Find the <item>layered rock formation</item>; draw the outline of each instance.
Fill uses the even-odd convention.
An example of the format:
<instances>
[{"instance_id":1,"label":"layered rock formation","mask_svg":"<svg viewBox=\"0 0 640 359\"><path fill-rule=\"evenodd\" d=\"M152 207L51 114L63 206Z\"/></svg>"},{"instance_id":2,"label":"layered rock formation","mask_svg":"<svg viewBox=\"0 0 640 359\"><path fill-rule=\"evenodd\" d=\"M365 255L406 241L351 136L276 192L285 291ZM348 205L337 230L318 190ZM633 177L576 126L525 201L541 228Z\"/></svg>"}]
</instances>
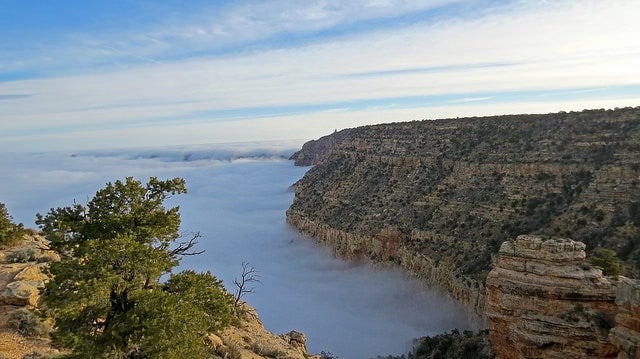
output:
<instances>
[{"instance_id":1,"label":"layered rock formation","mask_svg":"<svg viewBox=\"0 0 640 359\"><path fill-rule=\"evenodd\" d=\"M566 113L420 121L361 127L338 132L307 144L291 158L299 165L314 165L295 186L295 198L287 213L288 223L332 247L337 255L400 264L409 271L445 289L457 298L482 312L485 279L501 243L525 233L574 238L587 244L588 251L601 247L613 249L624 260L627 273L634 276L639 274L640 251L640 153L640 107L615 110L600 110ZM392 241L385 233L396 233Z\"/></svg>"},{"instance_id":2,"label":"layered rock formation","mask_svg":"<svg viewBox=\"0 0 640 359\"><path fill-rule=\"evenodd\" d=\"M600 269L593 268L585 263L585 244L568 239L554 239L523 235L511 241L507 241L502 244L493 270L488 274L486 283L487 293L486 316L490 331L490 336L497 358L504 359L529 358L635 358L637 345L640 341L638 309L638 282L622 277L604 277Z\"/></svg>"}]
</instances>

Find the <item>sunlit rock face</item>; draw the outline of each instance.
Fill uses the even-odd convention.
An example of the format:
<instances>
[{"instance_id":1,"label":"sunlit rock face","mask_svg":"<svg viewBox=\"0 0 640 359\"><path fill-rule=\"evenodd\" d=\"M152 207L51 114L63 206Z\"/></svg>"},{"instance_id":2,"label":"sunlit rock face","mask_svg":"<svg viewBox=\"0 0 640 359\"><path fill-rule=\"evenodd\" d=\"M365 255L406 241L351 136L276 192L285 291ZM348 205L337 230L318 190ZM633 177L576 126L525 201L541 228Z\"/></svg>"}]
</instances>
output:
<instances>
[{"instance_id":1,"label":"sunlit rock face","mask_svg":"<svg viewBox=\"0 0 640 359\"><path fill-rule=\"evenodd\" d=\"M615 301L616 282L602 275L601 270L585 265L585 244L568 239L547 239L535 236L522 235L511 241L504 242L500 249L494 269L488 275L486 284L487 292L487 302L486 313L492 342L498 358L593 358L616 357L619 350L608 339L610 329L615 326L615 316L618 310Z\"/></svg>"}]
</instances>

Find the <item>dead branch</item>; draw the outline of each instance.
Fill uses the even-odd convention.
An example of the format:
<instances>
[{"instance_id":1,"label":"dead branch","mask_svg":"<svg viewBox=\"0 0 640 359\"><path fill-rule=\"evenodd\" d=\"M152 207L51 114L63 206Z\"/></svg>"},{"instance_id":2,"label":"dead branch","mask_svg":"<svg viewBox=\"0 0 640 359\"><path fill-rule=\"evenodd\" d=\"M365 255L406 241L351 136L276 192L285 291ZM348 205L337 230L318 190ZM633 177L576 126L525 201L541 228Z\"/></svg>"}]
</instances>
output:
<instances>
[{"instance_id":1,"label":"dead branch","mask_svg":"<svg viewBox=\"0 0 640 359\"><path fill-rule=\"evenodd\" d=\"M205 252L205 250L200 251L196 251L190 252L191 248L192 248L199 242L195 241L202 236L200 232L195 232L189 240L178 243L177 247L169 251L169 255L172 257L181 256L188 256L197 255L201 254Z\"/></svg>"},{"instance_id":2,"label":"dead branch","mask_svg":"<svg viewBox=\"0 0 640 359\"><path fill-rule=\"evenodd\" d=\"M248 287L253 283L262 283L259 279L260 275L256 268L252 266L247 262L243 261L242 264L242 268L243 268L240 279L235 278L233 282L237 289L235 296L234 306L238 307L239 302L244 295L248 293L255 293L255 285Z\"/></svg>"}]
</instances>

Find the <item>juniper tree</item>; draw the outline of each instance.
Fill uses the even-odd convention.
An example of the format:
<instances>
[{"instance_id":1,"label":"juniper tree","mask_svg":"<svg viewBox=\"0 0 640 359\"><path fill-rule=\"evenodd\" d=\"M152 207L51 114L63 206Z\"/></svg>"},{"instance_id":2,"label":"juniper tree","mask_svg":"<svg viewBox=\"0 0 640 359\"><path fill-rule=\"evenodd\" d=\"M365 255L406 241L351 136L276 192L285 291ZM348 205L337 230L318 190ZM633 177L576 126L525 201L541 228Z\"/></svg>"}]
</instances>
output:
<instances>
[{"instance_id":1,"label":"juniper tree","mask_svg":"<svg viewBox=\"0 0 640 359\"><path fill-rule=\"evenodd\" d=\"M209 357L211 350L203 341L205 334L222 329L231 320L232 296L224 290L221 281L209 273L186 271L176 274L172 273L183 255L198 254L192 250L200 234L194 234L183 241L179 234L180 220L179 207L165 209L164 202L173 195L186 193L184 179L159 180L152 177L146 185L130 177L123 181L109 183L84 205L75 203L71 206L53 209L45 216L38 214L36 222L49 240L51 247L62 254L62 261L51 264L49 270L53 278L46 286L44 296L48 311L55 321L53 341L74 351L69 357L86 358L188 358Z\"/></svg>"},{"instance_id":2,"label":"juniper tree","mask_svg":"<svg viewBox=\"0 0 640 359\"><path fill-rule=\"evenodd\" d=\"M17 224L13 223L12 218L9 214L4 204L0 202L0 247L10 245L18 241L23 235L25 231L22 224Z\"/></svg>"}]
</instances>

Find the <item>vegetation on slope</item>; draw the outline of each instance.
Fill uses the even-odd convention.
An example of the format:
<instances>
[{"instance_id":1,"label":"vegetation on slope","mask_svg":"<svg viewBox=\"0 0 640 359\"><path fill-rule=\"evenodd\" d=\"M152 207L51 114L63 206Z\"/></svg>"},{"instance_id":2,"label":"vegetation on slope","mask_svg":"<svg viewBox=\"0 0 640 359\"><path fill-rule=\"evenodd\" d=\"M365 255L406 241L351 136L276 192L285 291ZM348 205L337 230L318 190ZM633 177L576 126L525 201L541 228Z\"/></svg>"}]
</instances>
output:
<instances>
[{"instance_id":1,"label":"vegetation on slope","mask_svg":"<svg viewBox=\"0 0 640 359\"><path fill-rule=\"evenodd\" d=\"M131 178L106 185L84 206L79 204L51 210L46 216L38 215L38 221L52 248L62 255L62 261L51 263L49 269L52 279L47 283L44 295L46 311L54 320L53 342L73 351L69 358L202 358L211 356L215 350L204 341L207 334L221 330L230 322L232 311L232 296L223 289L221 281L209 273L197 273L192 271L172 272L179 262L181 256L190 254L197 235L179 243L180 216L177 207L165 209L164 202L169 196L186 192L184 180L178 178L162 181L152 177L146 185Z\"/></svg>"},{"instance_id":2,"label":"vegetation on slope","mask_svg":"<svg viewBox=\"0 0 640 359\"><path fill-rule=\"evenodd\" d=\"M417 344L413 351L409 356L409 359L461 359L466 358L487 359L491 359L495 357L489 341L489 337L487 329L476 333L469 331L464 331L461 333L456 329L448 333L441 334L431 337L424 337L416 340Z\"/></svg>"},{"instance_id":3,"label":"vegetation on slope","mask_svg":"<svg viewBox=\"0 0 640 359\"><path fill-rule=\"evenodd\" d=\"M374 236L390 229L399 234L403 246L434 260L453 263L461 275L482 281L490 268L492 256L502 242L526 233L567 237L586 243L589 252L601 247L613 250L623 261L627 275L637 275L640 265L640 107L537 115L520 115L410 122L369 126L345 130L305 145L301 151L291 157L300 165L316 164L296 185L296 197L287 214L298 216L356 235ZM391 261L395 258L373 258Z\"/></svg>"}]
</instances>

